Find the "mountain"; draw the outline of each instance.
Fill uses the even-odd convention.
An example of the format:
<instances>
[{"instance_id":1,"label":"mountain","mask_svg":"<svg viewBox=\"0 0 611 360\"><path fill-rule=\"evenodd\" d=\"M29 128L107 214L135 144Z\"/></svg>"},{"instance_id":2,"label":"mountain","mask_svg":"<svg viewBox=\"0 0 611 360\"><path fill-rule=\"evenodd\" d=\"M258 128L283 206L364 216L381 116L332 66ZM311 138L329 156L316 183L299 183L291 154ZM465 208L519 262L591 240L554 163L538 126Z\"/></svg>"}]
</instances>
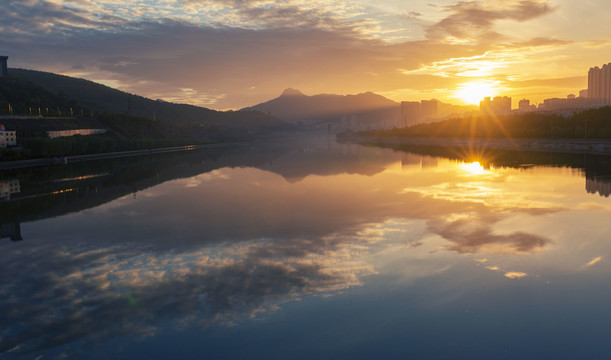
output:
<instances>
[{"instance_id":1,"label":"mountain","mask_svg":"<svg viewBox=\"0 0 611 360\"><path fill-rule=\"evenodd\" d=\"M288 88L279 97L242 110L260 111L288 122L295 124L311 124L330 123L348 125L359 127L392 127L399 123L400 107L398 103L371 92L354 95L343 95L323 94L310 96L304 95L300 90Z\"/></svg>"},{"instance_id":2,"label":"mountain","mask_svg":"<svg viewBox=\"0 0 611 360\"><path fill-rule=\"evenodd\" d=\"M231 128L258 128L281 127L287 124L267 114L253 110L239 111L218 111L192 105L171 103L159 100L154 100L128 93L91 81L52 73L31 70L11 68L8 76L26 80L38 85L62 97L73 99L86 108L94 111L112 114L126 113L151 119L161 120L178 125L190 124Z\"/></svg>"},{"instance_id":3,"label":"mountain","mask_svg":"<svg viewBox=\"0 0 611 360\"><path fill-rule=\"evenodd\" d=\"M296 89L290 88L286 88L281 95L282 96L286 97L297 96L305 96L302 92Z\"/></svg>"},{"instance_id":4,"label":"mountain","mask_svg":"<svg viewBox=\"0 0 611 360\"><path fill-rule=\"evenodd\" d=\"M336 130L362 130L378 128L391 128L395 126L400 127L400 104L375 93L370 92L354 95L335 95L323 94L311 96L304 95L300 90L288 88L278 97L269 101L248 108L244 110L257 110L294 124L313 124L326 125L330 122ZM431 99L437 103L437 114L427 122L438 121L450 117L462 117L465 113L478 110L478 106L466 105L454 105Z\"/></svg>"}]
</instances>

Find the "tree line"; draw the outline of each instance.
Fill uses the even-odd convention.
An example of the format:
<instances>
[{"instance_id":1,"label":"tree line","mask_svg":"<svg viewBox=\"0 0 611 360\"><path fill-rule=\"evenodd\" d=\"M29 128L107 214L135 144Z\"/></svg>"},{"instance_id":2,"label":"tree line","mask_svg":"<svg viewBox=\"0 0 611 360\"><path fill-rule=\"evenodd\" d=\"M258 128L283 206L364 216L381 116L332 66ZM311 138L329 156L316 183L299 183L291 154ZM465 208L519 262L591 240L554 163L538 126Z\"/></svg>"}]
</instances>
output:
<instances>
[{"instance_id":1,"label":"tree line","mask_svg":"<svg viewBox=\"0 0 611 360\"><path fill-rule=\"evenodd\" d=\"M460 118L454 118L439 122L413 125L405 128L395 128L391 130L375 130L367 132L368 135L381 136L428 137L475 138L547 138L570 139L611 139L611 106L587 110L566 118L561 116L555 115L534 113L516 114L501 116L475 116Z\"/></svg>"}]
</instances>

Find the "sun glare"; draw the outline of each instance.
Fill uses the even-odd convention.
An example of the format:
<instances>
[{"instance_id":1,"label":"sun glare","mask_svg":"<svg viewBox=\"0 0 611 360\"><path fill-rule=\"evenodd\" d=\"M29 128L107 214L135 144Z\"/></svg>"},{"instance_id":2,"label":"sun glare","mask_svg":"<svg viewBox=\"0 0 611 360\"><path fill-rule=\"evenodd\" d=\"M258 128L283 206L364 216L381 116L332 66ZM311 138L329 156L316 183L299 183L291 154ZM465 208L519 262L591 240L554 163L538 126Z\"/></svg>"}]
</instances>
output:
<instances>
[{"instance_id":1,"label":"sun glare","mask_svg":"<svg viewBox=\"0 0 611 360\"><path fill-rule=\"evenodd\" d=\"M478 105L481 100L485 97L491 97L496 95L495 83L491 82L481 81L473 82L460 84L455 96L460 99L467 104Z\"/></svg>"},{"instance_id":2,"label":"sun glare","mask_svg":"<svg viewBox=\"0 0 611 360\"><path fill-rule=\"evenodd\" d=\"M488 171L478 162L474 162L470 163L463 163L459 165L460 168L465 171L472 175L480 175L488 173Z\"/></svg>"}]
</instances>

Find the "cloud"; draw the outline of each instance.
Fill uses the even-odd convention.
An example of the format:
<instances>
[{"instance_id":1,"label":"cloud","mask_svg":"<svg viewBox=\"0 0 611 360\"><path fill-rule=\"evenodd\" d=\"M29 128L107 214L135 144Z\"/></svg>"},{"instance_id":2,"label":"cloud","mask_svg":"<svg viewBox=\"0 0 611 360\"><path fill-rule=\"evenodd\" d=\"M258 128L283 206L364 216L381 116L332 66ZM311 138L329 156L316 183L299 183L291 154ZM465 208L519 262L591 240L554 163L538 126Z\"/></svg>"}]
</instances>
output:
<instances>
[{"instance_id":1,"label":"cloud","mask_svg":"<svg viewBox=\"0 0 611 360\"><path fill-rule=\"evenodd\" d=\"M0 21L4 33L9 32L15 37L15 41L22 41L26 38L44 38L49 35L58 34L65 36L73 35L78 32L87 29L110 30L127 22L123 18L107 13L99 13L86 8L64 5L49 1L42 0L0 2ZM68 4L93 5L87 1L74 2Z\"/></svg>"},{"instance_id":2,"label":"cloud","mask_svg":"<svg viewBox=\"0 0 611 360\"><path fill-rule=\"evenodd\" d=\"M499 20L511 20L521 22L533 19L551 13L554 9L548 5L547 1L528 0L510 1L503 1L494 0L490 1L463 1L444 7L444 11L451 14L427 28L426 34L429 39L456 42L468 41L485 42L493 42L501 40L504 36L494 31L494 23Z\"/></svg>"},{"instance_id":3,"label":"cloud","mask_svg":"<svg viewBox=\"0 0 611 360\"><path fill-rule=\"evenodd\" d=\"M453 221L446 221L439 219L428 220L427 226L430 231L439 235L450 241L449 249L461 253L484 253L488 252L497 253L527 253L543 249L542 248L551 241L544 237L519 231L508 234L494 234L492 225L501 219L495 216L491 216L484 214L478 214L473 217L463 218Z\"/></svg>"},{"instance_id":4,"label":"cloud","mask_svg":"<svg viewBox=\"0 0 611 360\"><path fill-rule=\"evenodd\" d=\"M555 46L568 45L574 43L573 41L542 37L536 37L528 40L509 43L506 47L513 48L535 47L548 46Z\"/></svg>"},{"instance_id":5,"label":"cloud","mask_svg":"<svg viewBox=\"0 0 611 360\"><path fill-rule=\"evenodd\" d=\"M587 49L599 49L611 45L611 40L593 40L591 41L587 41L580 44Z\"/></svg>"},{"instance_id":6,"label":"cloud","mask_svg":"<svg viewBox=\"0 0 611 360\"><path fill-rule=\"evenodd\" d=\"M411 12L407 12L400 15L400 18L407 20L417 20L423 16L423 14L419 12L413 11L409 11Z\"/></svg>"},{"instance_id":7,"label":"cloud","mask_svg":"<svg viewBox=\"0 0 611 360\"><path fill-rule=\"evenodd\" d=\"M518 272L512 271L504 274L505 277L512 279L517 279L522 278L527 276L527 274L523 272Z\"/></svg>"},{"instance_id":8,"label":"cloud","mask_svg":"<svg viewBox=\"0 0 611 360\"><path fill-rule=\"evenodd\" d=\"M341 1L316 1L294 0L272 1L224 0L203 1L199 0L185 0L182 4L186 8L198 13L210 11L214 12L218 23L235 27L255 29L265 29L284 28L321 29L330 31L345 30L358 32L374 25L373 21L361 18L355 18L362 13L360 7Z\"/></svg>"},{"instance_id":9,"label":"cloud","mask_svg":"<svg viewBox=\"0 0 611 360\"><path fill-rule=\"evenodd\" d=\"M556 78L548 79L540 79L518 80L509 80L509 85L513 88L523 88L528 87L547 86L573 88L577 90L581 89L586 81L587 75L584 74L583 76L565 77Z\"/></svg>"},{"instance_id":10,"label":"cloud","mask_svg":"<svg viewBox=\"0 0 611 360\"><path fill-rule=\"evenodd\" d=\"M590 267L596 264L602 260L602 258L603 257L599 256L592 259L592 260L587 263L582 266L584 267Z\"/></svg>"}]
</instances>

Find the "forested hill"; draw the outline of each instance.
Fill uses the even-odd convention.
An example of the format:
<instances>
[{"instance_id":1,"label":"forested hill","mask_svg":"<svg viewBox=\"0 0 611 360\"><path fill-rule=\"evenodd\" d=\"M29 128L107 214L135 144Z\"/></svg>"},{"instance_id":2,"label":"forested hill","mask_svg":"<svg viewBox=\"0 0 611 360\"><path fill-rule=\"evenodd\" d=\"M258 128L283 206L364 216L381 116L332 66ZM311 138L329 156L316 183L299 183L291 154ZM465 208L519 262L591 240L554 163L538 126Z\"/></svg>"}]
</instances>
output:
<instances>
[{"instance_id":1,"label":"forested hill","mask_svg":"<svg viewBox=\"0 0 611 360\"><path fill-rule=\"evenodd\" d=\"M558 115L535 113L516 114L500 116L478 116L449 119L444 121L426 124L418 124L404 128L389 130L378 130L367 132L367 135L379 137L436 137L459 138L547 138L570 139L611 139L611 107L607 106L601 108L589 109L566 118Z\"/></svg>"},{"instance_id":2,"label":"forested hill","mask_svg":"<svg viewBox=\"0 0 611 360\"><path fill-rule=\"evenodd\" d=\"M15 115L20 116L27 115L31 115L35 116L39 115L55 117L62 116L71 116L70 111L77 116L83 114L90 115L90 110L84 107L75 100L71 99L64 95L57 94L50 91L43 87L19 78L2 78L0 81L0 115Z\"/></svg>"},{"instance_id":3,"label":"forested hill","mask_svg":"<svg viewBox=\"0 0 611 360\"><path fill-rule=\"evenodd\" d=\"M178 104L154 100L121 91L92 81L65 76L52 73L22 69L9 69L9 76L27 80L44 88L61 97L65 97L76 100L81 105L96 112L112 114L126 113L147 118L161 120L179 125L192 124L201 124L206 126L251 128L272 127L279 127L286 124L282 121L258 111L233 111L223 112L186 104Z\"/></svg>"}]
</instances>

